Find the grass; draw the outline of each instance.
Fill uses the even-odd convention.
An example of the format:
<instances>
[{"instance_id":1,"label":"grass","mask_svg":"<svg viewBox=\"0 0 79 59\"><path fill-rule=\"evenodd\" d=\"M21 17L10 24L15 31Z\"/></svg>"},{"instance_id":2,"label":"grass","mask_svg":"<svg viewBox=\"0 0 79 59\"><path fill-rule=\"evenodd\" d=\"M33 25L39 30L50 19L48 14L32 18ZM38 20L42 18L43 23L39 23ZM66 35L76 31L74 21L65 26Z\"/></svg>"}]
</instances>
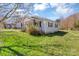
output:
<instances>
[{"instance_id":1,"label":"grass","mask_svg":"<svg viewBox=\"0 0 79 59\"><path fill-rule=\"evenodd\" d=\"M39 36L30 35L27 33L21 32L17 30L12 30L12 29L10 30L4 30L0 32L0 55L3 56L54 56L52 55L57 56L64 56L62 55L69 56L75 56L79 55L79 31L74 31L68 30L68 31L66 30L57 32L52 34L48 34Z\"/></svg>"}]
</instances>

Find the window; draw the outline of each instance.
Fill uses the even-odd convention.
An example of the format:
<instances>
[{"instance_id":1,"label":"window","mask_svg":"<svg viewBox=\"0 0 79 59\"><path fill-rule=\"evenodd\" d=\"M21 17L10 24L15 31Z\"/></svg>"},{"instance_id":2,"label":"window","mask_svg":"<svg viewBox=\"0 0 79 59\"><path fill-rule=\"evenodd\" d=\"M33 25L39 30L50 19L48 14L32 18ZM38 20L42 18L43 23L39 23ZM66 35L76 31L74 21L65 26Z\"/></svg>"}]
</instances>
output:
<instances>
[{"instance_id":1,"label":"window","mask_svg":"<svg viewBox=\"0 0 79 59\"><path fill-rule=\"evenodd\" d=\"M39 25L41 28L41 22L40 20Z\"/></svg>"},{"instance_id":2,"label":"window","mask_svg":"<svg viewBox=\"0 0 79 59\"><path fill-rule=\"evenodd\" d=\"M53 27L53 23L52 22L48 22L48 27Z\"/></svg>"},{"instance_id":3,"label":"window","mask_svg":"<svg viewBox=\"0 0 79 59\"><path fill-rule=\"evenodd\" d=\"M58 24L56 22L55 25L56 29L58 26Z\"/></svg>"},{"instance_id":4,"label":"window","mask_svg":"<svg viewBox=\"0 0 79 59\"><path fill-rule=\"evenodd\" d=\"M33 19L33 24L36 25L37 25L36 21L34 20Z\"/></svg>"}]
</instances>

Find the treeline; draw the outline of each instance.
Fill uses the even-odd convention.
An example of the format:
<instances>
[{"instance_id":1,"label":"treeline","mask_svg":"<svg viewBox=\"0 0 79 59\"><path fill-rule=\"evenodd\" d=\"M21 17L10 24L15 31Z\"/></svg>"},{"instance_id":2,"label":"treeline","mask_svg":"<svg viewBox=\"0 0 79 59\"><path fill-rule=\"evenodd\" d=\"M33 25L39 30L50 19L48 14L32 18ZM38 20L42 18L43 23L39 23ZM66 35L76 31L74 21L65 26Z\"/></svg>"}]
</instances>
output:
<instances>
[{"instance_id":1,"label":"treeline","mask_svg":"<svg viewBox=\"0 0 79 59\"><path fill-rule=\"evenodd\" d=\"M74 14L64 19L61 19L60 24L60 29L67 30L79 30L79 13L75 13L77 14Z\"/></svg>"}]
</instances>

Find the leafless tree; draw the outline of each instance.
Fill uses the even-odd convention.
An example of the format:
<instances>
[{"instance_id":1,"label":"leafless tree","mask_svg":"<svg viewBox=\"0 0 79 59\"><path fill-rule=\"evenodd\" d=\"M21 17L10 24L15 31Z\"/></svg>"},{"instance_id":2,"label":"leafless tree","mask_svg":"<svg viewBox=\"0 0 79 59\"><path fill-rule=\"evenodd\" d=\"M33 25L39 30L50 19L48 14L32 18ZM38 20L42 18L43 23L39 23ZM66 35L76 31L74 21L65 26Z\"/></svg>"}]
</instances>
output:
<instances>
[{"instance_id":1,"label":"leafless tree","mask_svg":"<svg viewBox=\"0 0 79 59\"><path fill-rule=\"evenodd\" d=\"M12 4L8 3L10 4L0 4L0 10L1 12L0 13L3 14L2 19L0 19L0 26L1 24L0 28L4 26L4 22L3 21L7 19L15 12L18 7L18 4ZM11 8L8 8L9 7Z\"/></svg>"},{"instance_id":2,"label":"leafless tree","mask_svg":"<svg viewBox=\"0 0 79 59\"><path fill-rule=\"evenodd\" d=\"M16 20L14 24L15 24L15 27L17 23L23 21L24 21L25 18L31 15L32 15L33 5L32 3L27 3L29 4L19 4L18 8L22 7L20 6L22 5L24 9L24 11L23 15L17 14L17 16L15 20ZM16 12L15 13L16 15Z\"/></svg>"},{"instance_id":3,"label":"leafless tree","mask_svg":"<svg viewBox=\"0 0 79 59\"><path fill-rule=\"evenodd\" d=\"M9 4L11 3L3 4L5 3L1 4L0 5L0 14L4 13L2 17L2 19L0 19L0 23L3 24L4 22L3 21L9 18L14 14L17 9L21 7L21 4L19 3ZM32 3L28 4L30 3L26 4L24 4L25 10L24 17L28 15L31 15L31 12L33 8L32 9L33 5ZM16 23L18 22L17 20ZM7 8L8 7L10 8ZM19 15L19 17L20 17L20 16ZM18 20L18 17L17 18ZM1 26L0 25L0 27L1 27Z\"/></svg>"}]
</instances>

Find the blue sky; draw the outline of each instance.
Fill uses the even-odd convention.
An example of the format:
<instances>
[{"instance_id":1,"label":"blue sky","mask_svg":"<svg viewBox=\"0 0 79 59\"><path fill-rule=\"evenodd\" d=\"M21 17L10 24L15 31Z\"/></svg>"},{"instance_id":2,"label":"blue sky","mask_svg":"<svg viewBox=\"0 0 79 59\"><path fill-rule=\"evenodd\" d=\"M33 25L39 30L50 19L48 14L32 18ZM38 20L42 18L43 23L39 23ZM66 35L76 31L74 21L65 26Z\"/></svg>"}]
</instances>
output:
<instances>
[{"instance_id":1,"label":"blue sky","mask_svg":"<svg viewBox=\"0 0 79 59\"><path fill-rule=\"evenodd\" d=\"M55 20L59 18L64 18L73 14L79 12L79 3L33 3L33 7L31 12L34 16L35 15L48 18L52 20ZM21 4L20 9L25 9L27 4ZM11 6L7 6L6 8L11 8Z\"/></svg>"},{"instance_id":2,"label":"blue sky","mask_svg":"<svg viewBox=\"0 0 79 59\"><path fill-rule=\"evenodd\" d=\"M66 18L66 17L71 15L77 12L79 12L79 4L77 3L36 3L38 4L34 4L34 7L32 12L35 16L36 15L48 18L54 20L58 19L59 18Z\"/></svg>"}]
</instances>

